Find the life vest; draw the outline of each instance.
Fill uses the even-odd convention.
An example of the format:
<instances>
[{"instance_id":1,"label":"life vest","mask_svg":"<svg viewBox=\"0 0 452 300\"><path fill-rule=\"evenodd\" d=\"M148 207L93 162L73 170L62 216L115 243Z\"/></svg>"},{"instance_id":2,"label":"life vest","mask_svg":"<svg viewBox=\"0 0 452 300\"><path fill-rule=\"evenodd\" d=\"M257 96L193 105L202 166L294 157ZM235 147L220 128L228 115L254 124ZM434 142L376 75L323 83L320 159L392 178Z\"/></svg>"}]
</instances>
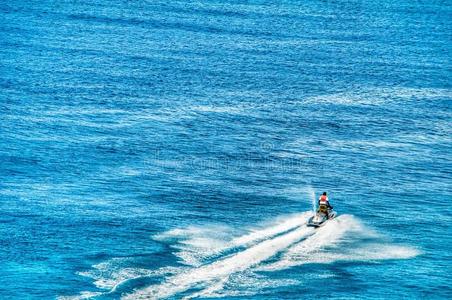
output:
<instances>
[{"instance_id":1,"label":"life vest","mask_svg":"<svg viewBox=\"0 0 452 300\"><path fill-rule=\"evenodd\" d=\"M319 200L319 204L322 205L324 205L329 206L328 197L324 195L323 195L321 196L320 196Z\"/></svg>"},{"instance_id":2,"label":"life vest","mask_svg":"<svg viewBox=\"0 0 452 300\"><path fill-rule=\"evenodd\" d=\"M328 200L328 197L325 195L321 195L319 198L319 200Z\"/></svg>"}]
</instances>

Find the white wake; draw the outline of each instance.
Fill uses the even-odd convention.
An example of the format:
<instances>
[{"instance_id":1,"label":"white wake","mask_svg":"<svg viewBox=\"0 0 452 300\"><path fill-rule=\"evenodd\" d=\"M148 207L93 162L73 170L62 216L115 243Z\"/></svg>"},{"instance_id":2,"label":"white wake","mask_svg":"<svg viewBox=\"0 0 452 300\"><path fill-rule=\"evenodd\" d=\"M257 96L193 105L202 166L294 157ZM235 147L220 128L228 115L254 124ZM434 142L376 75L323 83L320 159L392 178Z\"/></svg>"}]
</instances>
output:
<instances>
[{"instance_id":1,"label":"white wake","mask_svg":"<svg viewBox=\"0 0 452 300\"><path fill-rule=\"evenodd\" d=\"M395 259L407 259L418 255L419 251L413 248L404 246L390 244L383 236L368 228L362 224L354 217L350 215L342 215L335 219L330 221L324 226L318 229L315 234L305 240L290 247L284 255L278 261L268 265L262 266L259 270L273 271L280 270L309 263L330 263L338 261L365 261Z\"/></svg>"},{"instance_id":2,"label":"white wake","mask_svg":"<svg viewBox=\"0 0 452 300\"><path fill-rule=\"evenodd\" d=\"M406 259L418 255L419 251L410 247L392 244L386 238L365 226L357 219L350 215L342 215L333 220L328 221L323 227L317 229L306 227L306 221L313 212L306 212L281 217L265 225L248 229L244 235L234 236L236 229L226 226L191 227L180 229L174 229L156 236L155 239L166 242L172 246L183 265L178 267L166 267L159 269L149 269L126 267L127 261L113 259L107 262L95 265L92 270L78 274L95 279L95 285L109 293L116 291L117 287L132 279L154 276L164 279L161 283L151 285L124 296L123 299L162 299L176 296L180 298L184 295L185 299L200 297L245 296L257 293L263 288L287 285L302 284L301 282L283 278L272 278L268 272L278 271L311 263L332 263L338 261L368 261L394 259ZM100 294L83 292L76 299L85 299L98 296Z\"/></svg>"},{"instance_id":3,"label":"white wake","mask_svg":"<svg viewBox=\"0 0 452 300\"><path fill-rule=\"evenodd\" d=\"M272 239L266 240L243 251L212 263L177 275L169 279L161 285L151 286L124 297L124 299L156 299L165 298L187 290L199 284L208 285L214 285L225 281L231 274L242 271L254 266L278 253L294 243L299 241L314 232L314 228L302 227Z\"/></svg>"},{"instance_id":4,"label":"white wake","mask_svg":"<svg viewBox=\"0 0 452 300\"><path fill-rule=\"evenodd\" d=\"M233 249L240 247L247 247L256 243L306 224L307 218L312 214L309 212L304 212L280 217L262 226L249 229L247 233L237 237L233 237L233 230L225 226L196 227L192 226L182 229L174 229L154 237L158 241L174 242L172 247L176 249L175 255L179 257L186 265L195 266L201 266L209 259L227 251Z\"/></svg>"}]
</instances>

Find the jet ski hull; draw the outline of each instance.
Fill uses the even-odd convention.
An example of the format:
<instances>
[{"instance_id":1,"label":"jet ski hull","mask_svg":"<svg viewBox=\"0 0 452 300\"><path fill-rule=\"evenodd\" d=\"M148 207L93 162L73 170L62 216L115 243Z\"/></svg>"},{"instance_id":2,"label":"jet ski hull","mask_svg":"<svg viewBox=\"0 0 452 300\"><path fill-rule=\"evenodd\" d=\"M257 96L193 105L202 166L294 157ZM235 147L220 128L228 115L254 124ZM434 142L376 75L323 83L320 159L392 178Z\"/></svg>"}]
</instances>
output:
<instances>
[{"instance_id":1,"label":"jet ski hull","mask_svg":"<svg viewBox=\"0 0 452 300\"><path fill-rule=\"evenodd\" d=\"M329 214L329 215L328 219L325 214L321 213L318 213L310 218L309 219L307 223L307 226L317 228L323 226L327 221L332 219L336 217L337 213L333 211L332 210Z\"/></svg>"}]
</instances>

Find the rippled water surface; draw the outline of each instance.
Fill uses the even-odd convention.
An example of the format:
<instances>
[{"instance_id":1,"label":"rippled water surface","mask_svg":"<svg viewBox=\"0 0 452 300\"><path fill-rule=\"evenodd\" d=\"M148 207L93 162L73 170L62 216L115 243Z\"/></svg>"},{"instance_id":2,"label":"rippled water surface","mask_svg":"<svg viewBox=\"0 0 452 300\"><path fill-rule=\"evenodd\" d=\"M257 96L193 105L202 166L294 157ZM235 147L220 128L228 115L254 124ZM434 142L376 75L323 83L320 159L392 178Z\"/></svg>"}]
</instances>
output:
<instances>
[{"instance_id":1,"label":"rippled water surface","mask_svg":"<svg viewBox=\"0 0 452 300\"><path fill-rule=\"evenodd\" d=\"M451 124L451 57L452 7L449 1L162 1L4 1L0 5L0 299L305 299L318 298L345 299L447 299L452 297L450 203L452 199ZM318 230L305 226L316 197L325 190L340 216Z\"/></svg>"}]
</instances>

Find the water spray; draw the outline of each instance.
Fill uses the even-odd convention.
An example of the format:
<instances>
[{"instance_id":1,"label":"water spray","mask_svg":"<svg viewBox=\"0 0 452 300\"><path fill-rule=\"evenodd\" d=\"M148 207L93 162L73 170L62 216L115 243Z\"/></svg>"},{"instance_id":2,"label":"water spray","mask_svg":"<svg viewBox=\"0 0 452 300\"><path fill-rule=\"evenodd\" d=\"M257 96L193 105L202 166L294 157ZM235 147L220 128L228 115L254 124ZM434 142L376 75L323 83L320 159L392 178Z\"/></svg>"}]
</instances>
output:
<instances>
[{"instance_id":1,"label":"water spray","mask_svg":"<svg viewBox=\"0 0 452 300\"><path fill-rule=\"evenodd\" d=\"M308 192L311 199L312 206L312 210L315 215L316 212L316 204L317 200L316 202L315 190L311 187L313 186L308 186Z\"/></svg>"}]
</instances>

